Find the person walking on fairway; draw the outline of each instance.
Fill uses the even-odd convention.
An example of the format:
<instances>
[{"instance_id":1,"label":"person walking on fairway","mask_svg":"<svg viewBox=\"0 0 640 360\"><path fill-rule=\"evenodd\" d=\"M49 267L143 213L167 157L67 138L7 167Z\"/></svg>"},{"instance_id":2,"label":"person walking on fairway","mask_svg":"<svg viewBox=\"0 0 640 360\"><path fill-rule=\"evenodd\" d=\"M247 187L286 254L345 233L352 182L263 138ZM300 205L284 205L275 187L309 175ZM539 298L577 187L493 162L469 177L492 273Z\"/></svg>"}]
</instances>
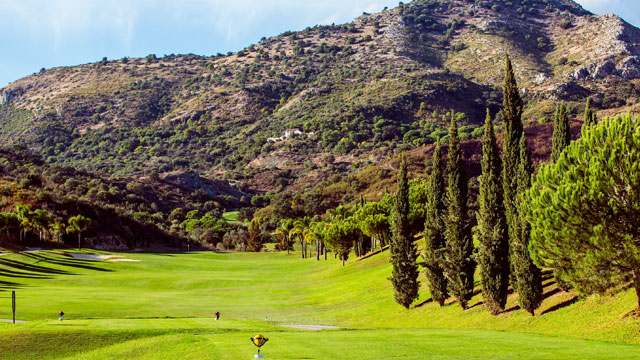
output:
<instances>
[{"instance_id":1,"label":"person walking on fairway","mask_svg":"<svg viewBox=\"0 0 640 360\"><path fill-rule=\"evenodd\" d=\"M215 314L216 318L216 320L219 320L220 316L220 312L218 310Z\"/></svg>"}]
</instances>

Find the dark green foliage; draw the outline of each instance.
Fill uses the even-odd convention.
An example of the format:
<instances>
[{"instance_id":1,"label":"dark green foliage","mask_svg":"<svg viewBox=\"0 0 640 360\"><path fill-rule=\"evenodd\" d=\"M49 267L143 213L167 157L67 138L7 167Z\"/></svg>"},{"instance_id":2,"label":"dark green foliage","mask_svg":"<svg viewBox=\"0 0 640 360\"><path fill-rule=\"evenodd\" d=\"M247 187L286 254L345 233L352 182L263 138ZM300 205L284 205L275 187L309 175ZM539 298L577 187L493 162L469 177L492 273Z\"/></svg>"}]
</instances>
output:
<instances>
[{"instance_id":1,"label":"dark green foliage","mask_svg":"<svg viewBox=\"0 0 640 360\"><path fill-rule=\"evenodd\" d=\"M449 296L447 288L447 280L441 265L442 257L442 251L445 247L445 221L447 208L445 202L445 187L440 140L437 140L432 157L432 166L431 173L428 180L428 194L424 227L425 249L422 255L424 260L423 264L428 282L429 290L434 301L443 306L445 301Z\"/></svg>"},{"instance_id":2,"label":"dark green foliage","mask_svg":"<svg viewBox=\"0 0 640 360\"><path fill-rule=\"evenodd\" d=\"M409 216L410 207L409 200L409 188L407 172L407 160L403 155L398 178L398 186L395 198L395 202L392 213L392 240L390 246L390 261L393 267L391 279L394 291L394 298L397 303L408 309L414 300L418 298L419 283L417 279L419 273L417 263L417 247L414 242L410 231Z\"/></svg>"},{"instance_id":3,"label":"dark green foliage","mask_svg":"<svg viewBox=\"0 0 640 360\"><path fill-rule=\"evenodd\" d=\"M485 135L483 141L482 174L479 180L479 192L478 197L479 209L476 215L478 225L475 234L478 246L478 250L476 258L480 269L484 300L484 304L488 311L495 315L504 309L506 302L508 291L510 269L509 264L509 251L508 232L503 199L502 178L502 166L497 145L492 118L488 110L485 126Z\"/></svg>"},{"instance_id":4,"label":"dark green foliage","mask_svg":"<svg viewBox=\"0 0 640 360\"><path fill-rule=\"evenodd\" d=\"M594 125L597 121L595 112L591 109L590 104L590 98L587 98L584 116L583 127L588 127Z\"/></svg>"},{"instance_id":5,"label":"dark green foliage","mask_svg":"<svg viewBox=\"0 0 640 360\"><path fill-rule=\"evenodd\" d=\"M248 230L249 235L247 239L247 251L252 252L260 252L264 246L264 244L270 240L270 236L269 233L264 231L262 226L266 219L260 218L255 218L249 223Z\"/></svg>"},{"instance_id":6,"label":"dark green foliage","mask_svg":"<svg viewBox=\"0 0 640 360\"><path fill-rule=\"evenodd\" d=\"M554 116L554 128L552 140L552 145L551 162L556 162L564 150L569 144L571 140L569 121L566 105L563 103L556 107L556 110Z\"/></svg>"},{"instance_id":7,"label":"dark green foliage","mask_svg":"<svg viewBox=\"0 0 640 360\"><path fill-rule=\"evenodd\" d=\"M466 309L468 300L472 297L474 285L475 262L472 257L474 251L470 220L468 216L468 179L463 160L463 153L458 135L458 128L455 116L452 112L449 136L448 163L448 191L447 195L448 205L448 212L445 227L446 246L442 265L448 281L448 289L450 294L456 297L462 308Z\"/></svg>"},{"instance_id":8,"label":"dark green foliage","mask_svg":"<svg viewBox=\"0 0 640 360\"><path fill-rule=\"evenodd\" d=\"M351 235L356 232L357 225L351 221L340 221L330 224L326 229L324 235L324 239L328 245L332 248L342 261L343 266L348 257L351 250L354 244L354 239Z\"/></svg>"},{"instance_id":9,"label":"dark green foliage","mask_svg":"<svg viewBox=\"0 0 640 360\"><path fill-rule=\"evenodd\" d=\"M524 135L522 135L520 145L520 161L517 178L519 193L518 202L518 216L516 220L515 232L510 240L512 268L515 281L515 290L518 294L518 300L521 308L534 315L534 311L539 307L542 301L543 290L542 286L541 271L533 262L529 253L528 245L529 245L531 227L524 211L522 210L525 205L526 200L524 195L531 185L531 178L533 171L533 166L531 162L531 156L526 143Z\"/></svg>"},{"instance_id":10,"label":"dark green foliage","mask_svg":"<svg viewBox=\"0 0 640 360\"><path fill-rule=\"evenodd\" d=\"M552 145L551 162L556 162L560 157L565 148L570 144L571 139L568 115L566 105L563 103L556 107L556 110L554 116L554 128L552 140ZM554 277L559 288L565 291L569 291L570 287L564 279L559 271L554 271ZM588 113L590 112L589 105L589 100L587 100L587 108L585 111L585 122Z\"/></svg>"},{"instance_id":11,"label":"dark green foliage","mask_svg":"<svg viewBox=\"0 0 640 360\"><path fill-rule=\"evenodd\" d=\"M606 118L593 126L582 129L582 137L570 145L556 163L547 164L540 169L524 204L532 227L531 254L538 265L560 271L565 279L583 293L603 292L608 289L622 285L633 276L636 294L640 296L640 248L637 243L640 238L640 156L640 117L633 118L630 114L612 118Z\"/></svg>"},{"instance_id":12,"label":"dark green foliage","mask_svg":"<svg viewBox=\"0 0 640 360\"><path fill-rule=\"evenodd\" d=\"M509 57L506 53L505 56L505 78L503 88L503 108L501 111L504 124L503 163L503 179L504 203L508 227L509 230L508 235L511 242L512 234L514 231L514 219L518 217L517 212L516 199L518 191L517 176L520 154L519 143L523 133L522 115L523 109L523 104Z\"/></svg>"}]
</instances>

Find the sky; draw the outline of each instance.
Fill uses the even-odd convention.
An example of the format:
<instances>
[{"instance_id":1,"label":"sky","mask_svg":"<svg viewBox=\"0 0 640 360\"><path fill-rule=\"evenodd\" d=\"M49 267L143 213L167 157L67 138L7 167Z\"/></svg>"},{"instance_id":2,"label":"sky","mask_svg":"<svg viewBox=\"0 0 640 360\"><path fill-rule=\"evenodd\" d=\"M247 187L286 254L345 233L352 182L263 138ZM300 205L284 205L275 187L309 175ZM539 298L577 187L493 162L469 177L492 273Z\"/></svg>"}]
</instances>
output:
<instances>
[{"instance_id":1,"label":"sky","mask_svg":"<svg viewBox=\"0 0 640 360\"><path fill-rule=\"evenodd\" d=\"M300 30L317 24L346 23L365 12L377 12L384 8L397 6L399 0L169 0L0 0L0 42L2 49L0 53L0 87L43 68L83 64L98 61L103 58L142 57L152 53L157 55L194 53L200 55L211 55L239 50L260 40L262 36L270 37L288 30ZM578 0L582 6L595 13L616 13L635 26L640 26L640 0Z\"/></svg>"}]
</instances>

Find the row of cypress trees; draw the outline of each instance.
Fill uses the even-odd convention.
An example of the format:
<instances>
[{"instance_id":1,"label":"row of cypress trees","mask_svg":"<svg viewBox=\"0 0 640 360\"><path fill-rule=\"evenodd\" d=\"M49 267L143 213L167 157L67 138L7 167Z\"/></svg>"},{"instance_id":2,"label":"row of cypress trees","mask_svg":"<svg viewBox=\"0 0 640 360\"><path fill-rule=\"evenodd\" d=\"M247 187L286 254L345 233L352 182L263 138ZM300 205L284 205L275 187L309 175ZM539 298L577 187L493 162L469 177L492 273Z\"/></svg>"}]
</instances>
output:
<instances>
[{"instance_id":1,"label":"row of cypress trees","mask_svg":"<svg viewBox=\"0 0 640 360\"><path fill-rule=\"evenodd\" d=\"M475 269L479 265L485 306L494 315L504 310L510 283L518 295L520 307L533 314L542 301L542 272L532 261L528 251L530 226L521 210L521 195L530 187L533 167L524 134L522 120L523 104L509 57L505 54L505 77L503 89L504 95L502 114L505 129L503 151L500 159L491 113L487 112L483 145L482 172L479 183L479 208L477 214L477 226L473 232L468 214L468 177L464 165L456 118L452 115L449 139L447 170L448 183L446 188L440 141L436 143L432 160L432 171L430 175L424 233L426 245L422 257L429 288L433 300L442 306L447 298L453 295L464 310L473 294ZM396 301L407 308L418 296L418 280L417 249L403 222L408 213L407 174L406 160L403 156L395 202L390 261L393 265L392 281ZM566 135L564 131L557 141L554 133L554 143L565 144ZM479 247L474 250L474 235Z\"/></svg>"}]
</instances>

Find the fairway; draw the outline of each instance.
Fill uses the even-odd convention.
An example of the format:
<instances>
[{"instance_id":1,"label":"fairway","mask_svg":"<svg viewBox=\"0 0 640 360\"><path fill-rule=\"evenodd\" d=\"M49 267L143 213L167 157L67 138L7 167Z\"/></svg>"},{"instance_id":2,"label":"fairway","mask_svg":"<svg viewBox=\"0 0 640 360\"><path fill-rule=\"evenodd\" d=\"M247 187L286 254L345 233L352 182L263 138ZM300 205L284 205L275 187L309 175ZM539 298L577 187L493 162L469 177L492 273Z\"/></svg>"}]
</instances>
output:
<instances>
[{"instance_id":1,"label":"fairway","mask_svg":"<svg viewBox=\"0 0 640 360\"><path fill-rule=\"evenodd\" d=\"M137 261L105 261L76 259L59 250L0 256L0 318L11 318L10 289L17 290L17 319L30 321L23 324L0 323L0 358L23 359L248 359L256 352L248 337L260 333L271 339L262 350L267 359L339 359L362 358L443 359L627 359L640 357L637 321L622 317L625 309L633 308L633 295L628 293L606 298L589 298L534 318L517 309L493 318L478 305L464 312L454 303L441 309L429 302L407 311L394 304L387 278L390 272L386 252L360 261L352 260L343 268L337 260L299 259L299 253L124 253L120 257ZM333 325L341 329L316 331L285 328L284 324ZM423 278L421 301L428 300ZM65 321L59 322L56 313L65 311ZM214 321L213 313L222 312L221 321ZM543 305L543 311L554 305Z\"/></svg>"}]
</instances>

